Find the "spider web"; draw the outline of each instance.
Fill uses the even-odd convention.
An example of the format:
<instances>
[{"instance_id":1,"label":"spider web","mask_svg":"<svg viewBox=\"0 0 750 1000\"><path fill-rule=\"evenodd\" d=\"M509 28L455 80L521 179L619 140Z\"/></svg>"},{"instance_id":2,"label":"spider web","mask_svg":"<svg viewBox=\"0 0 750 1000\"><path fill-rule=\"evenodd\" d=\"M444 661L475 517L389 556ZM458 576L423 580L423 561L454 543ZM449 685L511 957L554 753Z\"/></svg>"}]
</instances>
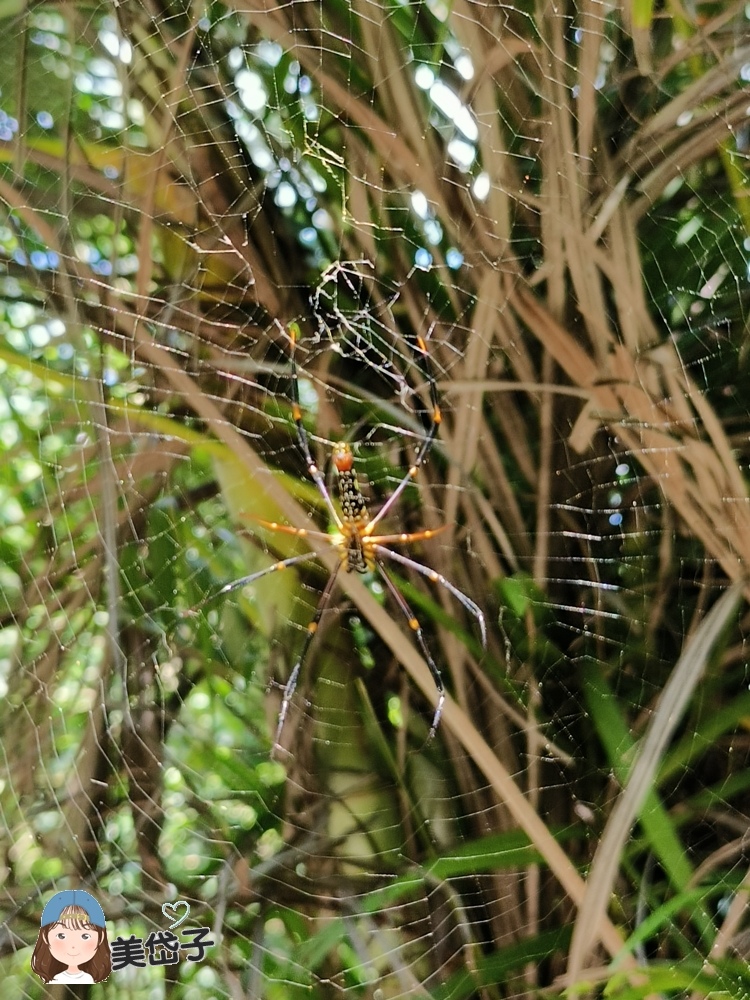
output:
<instances>
[{"instance_id":1,"label":"spider web","mask_svg":"<svg viewBox=\"0 0 750 1000\"><path fill-rule=\"evenodd\" d=\"M468 4L111 5L23 6L6 0L0 42L0 441L1 918L3 998L48 996L29 964L45 902L60 889L87 888L104 906L110 941L166 928L162 904L182 898L216 942L200 960L114 970L101 997L500 997L604 978L626 940L610 990L628 995L745 991L742 907L746 878L748 685L743 613L732 589L747 567L748 94L747 10L727 3L691 17L589 5L567 11ZM277 753L271 751L283 690L337 555L316 543L310 560L222 595L225 585L306 550L304 540L264 528L261 521L327 531L326 508L297 446L292 407L289 323L299 323L298 394L313 455L334 495L331 444L349 441L371 514L394 492L429 432L433 374L443 418L428 460L382 524L392 533L449 527L407 553L479 603L488 621L486 651L473 620L445 589L400 564L388 569L421 626L450 696L436 737L427 739L438 694L408 625L375 576L343 573L306 659ZM665 712L670 683L684 695L678 710ZM666 738L649 771L651 736Z\"/></svg>"}]
</instances>

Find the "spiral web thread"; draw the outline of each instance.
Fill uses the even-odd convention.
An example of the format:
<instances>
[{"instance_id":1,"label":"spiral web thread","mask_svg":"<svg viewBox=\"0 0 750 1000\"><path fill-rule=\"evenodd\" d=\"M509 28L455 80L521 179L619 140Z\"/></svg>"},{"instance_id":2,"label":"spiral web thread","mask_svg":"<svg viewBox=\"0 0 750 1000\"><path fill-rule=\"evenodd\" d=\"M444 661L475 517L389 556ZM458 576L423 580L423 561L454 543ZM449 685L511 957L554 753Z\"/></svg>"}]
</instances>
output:
<instances>
[{"instance_id":1,"label":"spiral web thread","mask_svg":"<svg viewBox=\"0 0 750 1000\"><path fill-rule=\"evenodd\" d=\"M166 928L161 904L183 898L216 942L200 961L116 969L102 997L518 996L561 981L587 866L666 682L707 610L744 565L747 540L747 201L747 16L730 6L692 27L658 18L644 35L617 11L590 4L571 14L471 5L350 4L181 8L130 5L5 7L0 52L0 519L0 681L3 697L0 803L0 960L4 999L47 996L28 966L44 903L57 890L86 887L103 904L111 940ZM588 962L606 964L618 930L642 965L680 957L698 969L715 939L723 955L743 955L741 932L727 921L743 877L748 702L743 617L738 615L678 728L612 887L623 909L602 918ZM444 418L430 458L385 522L393 532L450 527L411 553L481 605L490 625L486 653L463 607L418 574L395 566L396 585L419 619L452 698L439 731L427 741L435 694L408 629L375 579L341 579L306 662L277 754L270 754L283 688L331 568L331 552L221 596L225 584L305 550L300 539L263 530L258 519L326 531L329 521L294 437L288 323L299 322L299 397L314 456L332 492L331 443L350 441L368 503L376 511L406 472L430 426L430 390L415 338L426 341ZM657 917L679 894L700 887L671 921Z\"/></svg>"}]
</instances>

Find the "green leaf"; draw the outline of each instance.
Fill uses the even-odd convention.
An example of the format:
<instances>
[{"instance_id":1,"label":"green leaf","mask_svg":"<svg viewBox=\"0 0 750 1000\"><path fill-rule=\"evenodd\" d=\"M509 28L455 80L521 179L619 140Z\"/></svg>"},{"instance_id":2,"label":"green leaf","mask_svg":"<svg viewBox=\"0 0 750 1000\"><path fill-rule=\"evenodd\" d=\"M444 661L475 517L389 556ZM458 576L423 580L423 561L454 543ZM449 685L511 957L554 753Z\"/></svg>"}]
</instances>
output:
<instances>
[{"instance_id":1,"label":"green leaf","mask_svg":"<svg viewBox=\"0 0 750 1000\"><path fill-rule=\"evenodd\" d=\"M568 945L571 934L571 927L563 927L551 931L547 931L528 939L498 950L488 956L478 956L474 962L472 971L461 971L449 978L447 982L436 989L433 994L434 1000L464 1000L476 995L478 990L502 984L508 979L509 975L529 964L537 965L550 959L556 954L564 952Z\"/></svg>"},{"instance_id":2,"label":"green leaf","mask_svg":"<svg viewBox=\"0 0 750 1000\"><path fill-rule=\"evenodd\" d=\"M649 30L652 24L654 3L653 0L632 0L632 14L633 24L635 28L643 30Z\"/></svg>"},{"instance_id":3,"label":"green leaf","mask_svg":"<svg viewBox=\"0 0 750 1000\"><path fill-rule=\"evenodd\" d=\"M636 744L627 727L616 697L609 685L599 664L589 661L582 664L583 691L587 706L613 770L620 784L624 787L631 768ZM684 890L692 875L692 867L685 853L673 823L655 791L650 791L638 816L651 848L668 875L673 886L680 891Z\"/></svg>"}]
</instances>

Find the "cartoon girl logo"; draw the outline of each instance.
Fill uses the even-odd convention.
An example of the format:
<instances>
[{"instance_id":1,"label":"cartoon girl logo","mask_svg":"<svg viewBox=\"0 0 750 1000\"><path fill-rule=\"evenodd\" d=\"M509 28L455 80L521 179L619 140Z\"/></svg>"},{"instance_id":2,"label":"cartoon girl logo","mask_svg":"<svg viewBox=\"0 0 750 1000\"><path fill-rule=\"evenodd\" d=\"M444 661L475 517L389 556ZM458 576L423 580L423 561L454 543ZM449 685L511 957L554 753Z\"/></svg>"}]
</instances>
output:
<instances>
[{"instance_id":1,"label":"cartoon girl logo","mask_svg":"<svg viewBox=\"0 0 750 1000\"><path fill-rule=\"evenodd\" d=\"M111 971L111 957L103 911L99 903L88 892L81 890L65 890L54 895L44 907L41 920L41 928L31 960L31 969L47 984L95 984L106 980Z\"/></svg>"}]
</instances>

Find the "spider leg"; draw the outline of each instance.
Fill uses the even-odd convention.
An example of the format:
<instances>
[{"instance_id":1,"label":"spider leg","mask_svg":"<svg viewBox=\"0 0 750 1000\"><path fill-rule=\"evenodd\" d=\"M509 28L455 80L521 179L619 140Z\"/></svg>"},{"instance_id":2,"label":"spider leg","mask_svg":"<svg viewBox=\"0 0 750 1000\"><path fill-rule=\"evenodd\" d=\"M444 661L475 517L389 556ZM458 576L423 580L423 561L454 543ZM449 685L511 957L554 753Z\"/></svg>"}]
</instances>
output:
<instances>
[{"instance_id":1,"label":"spider leg","mask_svg":"<svg viewBox=\"0 0 750 1000\"><path fill-rule=\"evenodd\" d=\"M431 655L418 620L408 604L388 575L380 561L376 561L375 565L377 570L407 621L415 636L434 681L438 694L438 701L428 736L428 740L434 736L441 716L445 699L445 692L441 674Z\"/></svg>"},{"instance_id":2,"label":"spider leg","mask_svg":"<svg viewBox=\"0 0 750 1000\"><path fill-rule=\"evenodd\" d=\"M408 557L394 551L379 544L375 544L371 547L377 555L402 564L421 574L432 582L440 585L455 597L477 621L480 629L482 645L486 649L487 641L485 616L477 604L443 576L436 571Z\"/></svg>"},{"instance_id":3,"label":"spider leg","mask_svg":"<svg viewBox=\"0 0 750 1000\"><path fill-rule=\"evenodd\" d=\"M411 533L397 533L370 537L366 540L368 546L395 544L410 544L418 541L431 539L438 534L448 529L449 524L444 524L435 529L425 529Z\"/></svg>"},{"instance_id":4,"label":"spider leg","mask_svg":"<svg viewBox=\"0 0 750 1000\"><path fill-rule=\"evenodd\" d=\"M279 740L297 684L299 675L319 626L320 621L326 609L333 591L340 568L340 563L332 572L322 592L312 619L308 625L304 641L299 655L285 686L274 741L274 750L280 746Z\"/></svg>"},{"instance_id":5,"label":"spider leg","mask_svg":"<svg viewBox=\"0 0 750 1000\"><path fill-rule=\"evenodd\" d=\"M314 552L306 552L279 561L261 570L233 581L225 585L217 591L207 596L186 614L194 615L208 603L224 595L239 589L265 576L307 560L314 560L316 556Z\"/></svg>"},{"instance_id":6,"label":"spider leg","mask_svg":"<svg viewBox=\"0 0 750 1000\"><path fill-rule=\"evenodd\" d=\"M268 521L264 519L247 514L241 514L242 517L255 522L268 530L304 538L308 537L331 543L331 535L325 532L303 528L298 528L291 526Z\"/></svg>"},{"instance_id":7,"label":"spider leg","mask_svg":"<svg viewBox=\"0 0 750 1000\"><path fill-rule=\"evenodd\" d=\"M323 475L314 460L312 456L306 431L304 427L299 399L298 377L295 356L296 343L299 337L299 328L296 323L291 323L288 328L291 345L290 360L292 383L292 414L296 429L298 444L304 458L308 474L315 484L327 507L333 521L340 530L344 527L326 487Z\"/></svg>"},{"instance_id":8,"label":"spider leg","mask_svg":"<svg viewBox=\"0 0 750 1000\"><path fill-rule=\"evenodd\" d=\"M428 454L437 435L442 418L436 384L427 346L425 341L421 336L417 336L415 352L422 358L422 370L428 382L432 409L430 427L413 463L399 483L381 508L369 522L363 532L369 536L376 525L387 513L392 508L408 485L417 475Z\"/></svg>"}]
</instances>

